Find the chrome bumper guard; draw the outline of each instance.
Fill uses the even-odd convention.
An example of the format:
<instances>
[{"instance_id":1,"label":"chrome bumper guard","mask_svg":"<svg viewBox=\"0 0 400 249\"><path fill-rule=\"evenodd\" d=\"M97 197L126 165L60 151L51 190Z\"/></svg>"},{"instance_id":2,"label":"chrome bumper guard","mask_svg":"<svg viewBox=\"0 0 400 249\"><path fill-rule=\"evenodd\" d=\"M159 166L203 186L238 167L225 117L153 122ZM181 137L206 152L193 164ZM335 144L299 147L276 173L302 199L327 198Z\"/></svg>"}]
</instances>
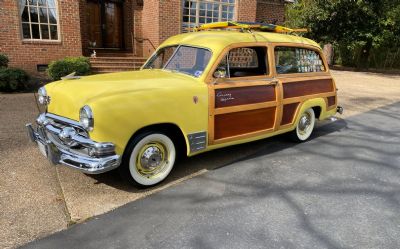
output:
<instances>
[{"instance_id":1,"label":"chrome bumper guard","mask_svg":"<svg viewBox=\"0 0 400 249\"><path fill-rule=\"evenodd\" d=\"M337 113L338 113L342 115L344 111L344 108L340 106L337 106Z\"/></svg>"},{"instance_id":2,"label":"chrome bumper guard","mask_svg":"<svg viewBox=\"0 0 400 249\"><path fill-rule=\"evenodd\" d=\"M109 171L116 168L120 165L120 156L115 153L115 146L111 143L98 143L80 134L75 133L68 137L68 143L66 144L61 141L59 137L65 138L65 133L60 136L64 129L62 129L52 124L52 120L48 118L46 114L41 114L37 120L37 126L35 129L32 124L26 124L28 135L32 141L38 143L39 148L44 156L46 156L53 165L62 164L81 171L88 174L98 174ZM74 125L65 127L70 128ZM73 144L73 146L66 145L68 144Z\"/></svg>"}]
</instances>

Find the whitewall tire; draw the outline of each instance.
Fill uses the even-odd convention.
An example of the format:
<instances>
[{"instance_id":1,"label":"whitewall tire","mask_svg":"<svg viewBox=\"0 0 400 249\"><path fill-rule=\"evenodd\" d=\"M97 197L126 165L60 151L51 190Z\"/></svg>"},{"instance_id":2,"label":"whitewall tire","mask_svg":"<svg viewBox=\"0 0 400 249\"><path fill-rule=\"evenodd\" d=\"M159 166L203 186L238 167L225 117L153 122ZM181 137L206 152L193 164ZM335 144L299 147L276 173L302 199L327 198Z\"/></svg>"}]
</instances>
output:
<instances>
[{"instance_id":1,"label":"whitewall tire","mask_svg":"<svg viewBox=\"0 0 400 249\"><path fill-rule=\"evenodd\" d=\"M174 165L176 157L176 148L174 142L167 135L159 133L147 133L140 135L133 140L128 149L129 154L125 157L126 161L122 167L123 177L131 182L135 185L146 187L152 186L157 184L164 180L170 173Z\"/></svg>"},{"instance_id":2,"label":"whitewall tire","mask_svg":"<svg viewBox=\"0 0 400 249\"><path fill-rule=\"evenodd\" d=\"M296 141L301 142L308 140L312 133L314 129L316 120L314 111L312 108L308 108L310 109L305 110L300 116L299 120L296 126L296 129L292 132L292 136Z\"/></svg>"}]
</instances>

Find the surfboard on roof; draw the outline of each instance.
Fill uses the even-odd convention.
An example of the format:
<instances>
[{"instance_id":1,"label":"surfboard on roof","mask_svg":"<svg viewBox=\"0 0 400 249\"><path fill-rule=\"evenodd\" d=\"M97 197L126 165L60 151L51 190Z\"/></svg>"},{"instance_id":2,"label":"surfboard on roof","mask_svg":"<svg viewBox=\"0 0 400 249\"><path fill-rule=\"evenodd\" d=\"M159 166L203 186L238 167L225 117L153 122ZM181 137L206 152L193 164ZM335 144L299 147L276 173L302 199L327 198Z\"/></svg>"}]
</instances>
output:
<instances>
[{"instance_id":1,"label":"surfboard on roof","mask_svg":"<svg viewBox=\"0 0 400 249\"><path fill-rule=\"evenodd\" d=\"M229 21L225 22L217 22L206 24L200 25L199 27L195 28L194 27L194 31L208 30L213 29L232 29L253 30L265 32L286 33L301 32L307 32L307 29L293 29L278 25L272 24L263 23L255 22L238 22Z\"/></svg>"},{"instance_id":2,"label":"surfboard on roof","mask_svg":"<svg viewBox=\"0 0 400 249\"><path fill-rule=\"evenodd\" d=\"M297 43L304 44L320 48L319 44L309 39L296 35L291 35L296 32L304 32L304 29L300 31L273 24L234 22L218 22L216 23L204 24L198 27L191 32L178 35L171 37L164 42L161 47L179 44L183 44L210 48L211 50L220 49L235 43L256 42L283 43Z\"/></svg>"}]
</instances>

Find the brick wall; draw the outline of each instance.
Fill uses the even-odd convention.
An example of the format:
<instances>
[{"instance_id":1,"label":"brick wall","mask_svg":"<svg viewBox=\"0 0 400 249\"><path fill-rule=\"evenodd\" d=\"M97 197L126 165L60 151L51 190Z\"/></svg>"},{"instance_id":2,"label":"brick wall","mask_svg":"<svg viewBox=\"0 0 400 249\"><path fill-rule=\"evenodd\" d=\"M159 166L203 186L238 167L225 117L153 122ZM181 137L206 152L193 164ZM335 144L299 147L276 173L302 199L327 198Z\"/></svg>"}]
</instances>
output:
<instances>
[{"instance_id":1,"label":"brick wall","mask_svg":"<svg viewBox=\"0 0 400 249\"><path fill-rule=\"evenodd\" d=\"M10 66L20 67L33 74L38 74L36 64L47 64L53 60L60 59L66 56L81 56L84 50L88 55L87 18L87 0L58 0L59 29L61 40L57 42L41 42L23 41L21 37L21 26L17 0L0 0L0 22L8 25L0 25L0 52L8 55L10 59ZM154 50L153 46L156 47L169 37L181 33L182 17L182 0L124 0L124 36L126 48L134 51L136 56L149 56ZM284 19L284 5L283 0L236 0L236 20L241 21L261 21L282 23ZM134 43L131 36L132 32L134 36Z\"/></svg>"},{"instance_id":2,"label":"brick wall","mask_svg":"<svg viewBox=\"0 0 400 249\"><path fill-rule=\"evenodd\" d=\"M160 0L159 2L160 6L159 7L160 11L159 16L159 23L160 31L159 44L165 40L170 37L181 33L182 11L182 0Z\"/></svg>"},{"instance_id":3,"label":"brick wall","mask_svg":"<svg viewBox=\"0 0 400 249\"><path fill-rule=\"evenodd\" d=\"M283 24L285 20L285 6L284 1L280 0L258 0L257 2L256 21L259 22L274 23L279 24Z\"/></svg>"},{"instance_id":4,"label":"brick wall","mask_svg":"<svg viewBox=\"0 0 400 249\"><path fill-rule=\"evenodd\" d=\"M58 0L58 6L60 41L23 41L22 36L20 19L18 5L18 1L14 0L2 0L0 6L0 21L3 25L0 25L0 53L4 53L10 58L10 67L18 67L23 69L34 75L39 75L36 69L36 64L48 64L50 61L60 59L66 56L78 56L82 54L82 46L80 29L79 8L79 2L75 0Z\"/></svg>"},{"instance_id":5,"label":"brick wall","mask_svg":"<svg viewBox=\"0 0 400 249\"><path fill-rule=\"evenodd\" d=\"M242 21L253 22L256 20L256 16L257 2L256 0L236 0L236 16L237 21Z\"/></svg>"},{"instance_id":6,"label":"brick wall","mask_svg":"<svg viewBox=\"0 0 400 249\"><path fill-rule=\"evenodd\" d=\"M135 27L135 36L141 39L141 46L143 50L142 55L146 57L154 52L154 47L156 48L166 39L171 36L181 33L182 0L146 0L141 8L136 7L134 13L136 22Z\"/></svg>"},{"instance_id":7,"label":"brick wall","mask_svg":"<svg viewBox=\"0 0 400 249\"><path fill-rule=\"evenodd\" d=\"M141 17L142 33L142 39L149 39L147 40L142 40L143 48L143 56L149 56L154 50L151 44L153 44L156 48L159 44L159 5L159 0L145 0L140 13ZM136 23L139 25L141 23Z\"/></svg>"}]
</instances>

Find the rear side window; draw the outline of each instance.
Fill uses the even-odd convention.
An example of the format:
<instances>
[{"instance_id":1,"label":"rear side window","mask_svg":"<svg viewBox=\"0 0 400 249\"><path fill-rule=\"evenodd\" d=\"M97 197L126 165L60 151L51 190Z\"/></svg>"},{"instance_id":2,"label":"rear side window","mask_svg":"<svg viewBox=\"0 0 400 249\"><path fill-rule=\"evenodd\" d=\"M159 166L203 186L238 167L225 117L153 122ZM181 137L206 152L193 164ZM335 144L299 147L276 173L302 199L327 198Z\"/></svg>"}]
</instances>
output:
<instances>
[{"instance_id":1,"label":"rear side window","mask_svg":"<svg viewBox=\"0 0 400 249\"><path fill-rule=\"evenodd\" d=\"M288 47L275 47L275 60L276 70L278 74L300 73L304 73L321 72L325 71L325 67L322 59L319 53L313 50L308 49L304 48Z\"/></svg>"}]
</instances>

